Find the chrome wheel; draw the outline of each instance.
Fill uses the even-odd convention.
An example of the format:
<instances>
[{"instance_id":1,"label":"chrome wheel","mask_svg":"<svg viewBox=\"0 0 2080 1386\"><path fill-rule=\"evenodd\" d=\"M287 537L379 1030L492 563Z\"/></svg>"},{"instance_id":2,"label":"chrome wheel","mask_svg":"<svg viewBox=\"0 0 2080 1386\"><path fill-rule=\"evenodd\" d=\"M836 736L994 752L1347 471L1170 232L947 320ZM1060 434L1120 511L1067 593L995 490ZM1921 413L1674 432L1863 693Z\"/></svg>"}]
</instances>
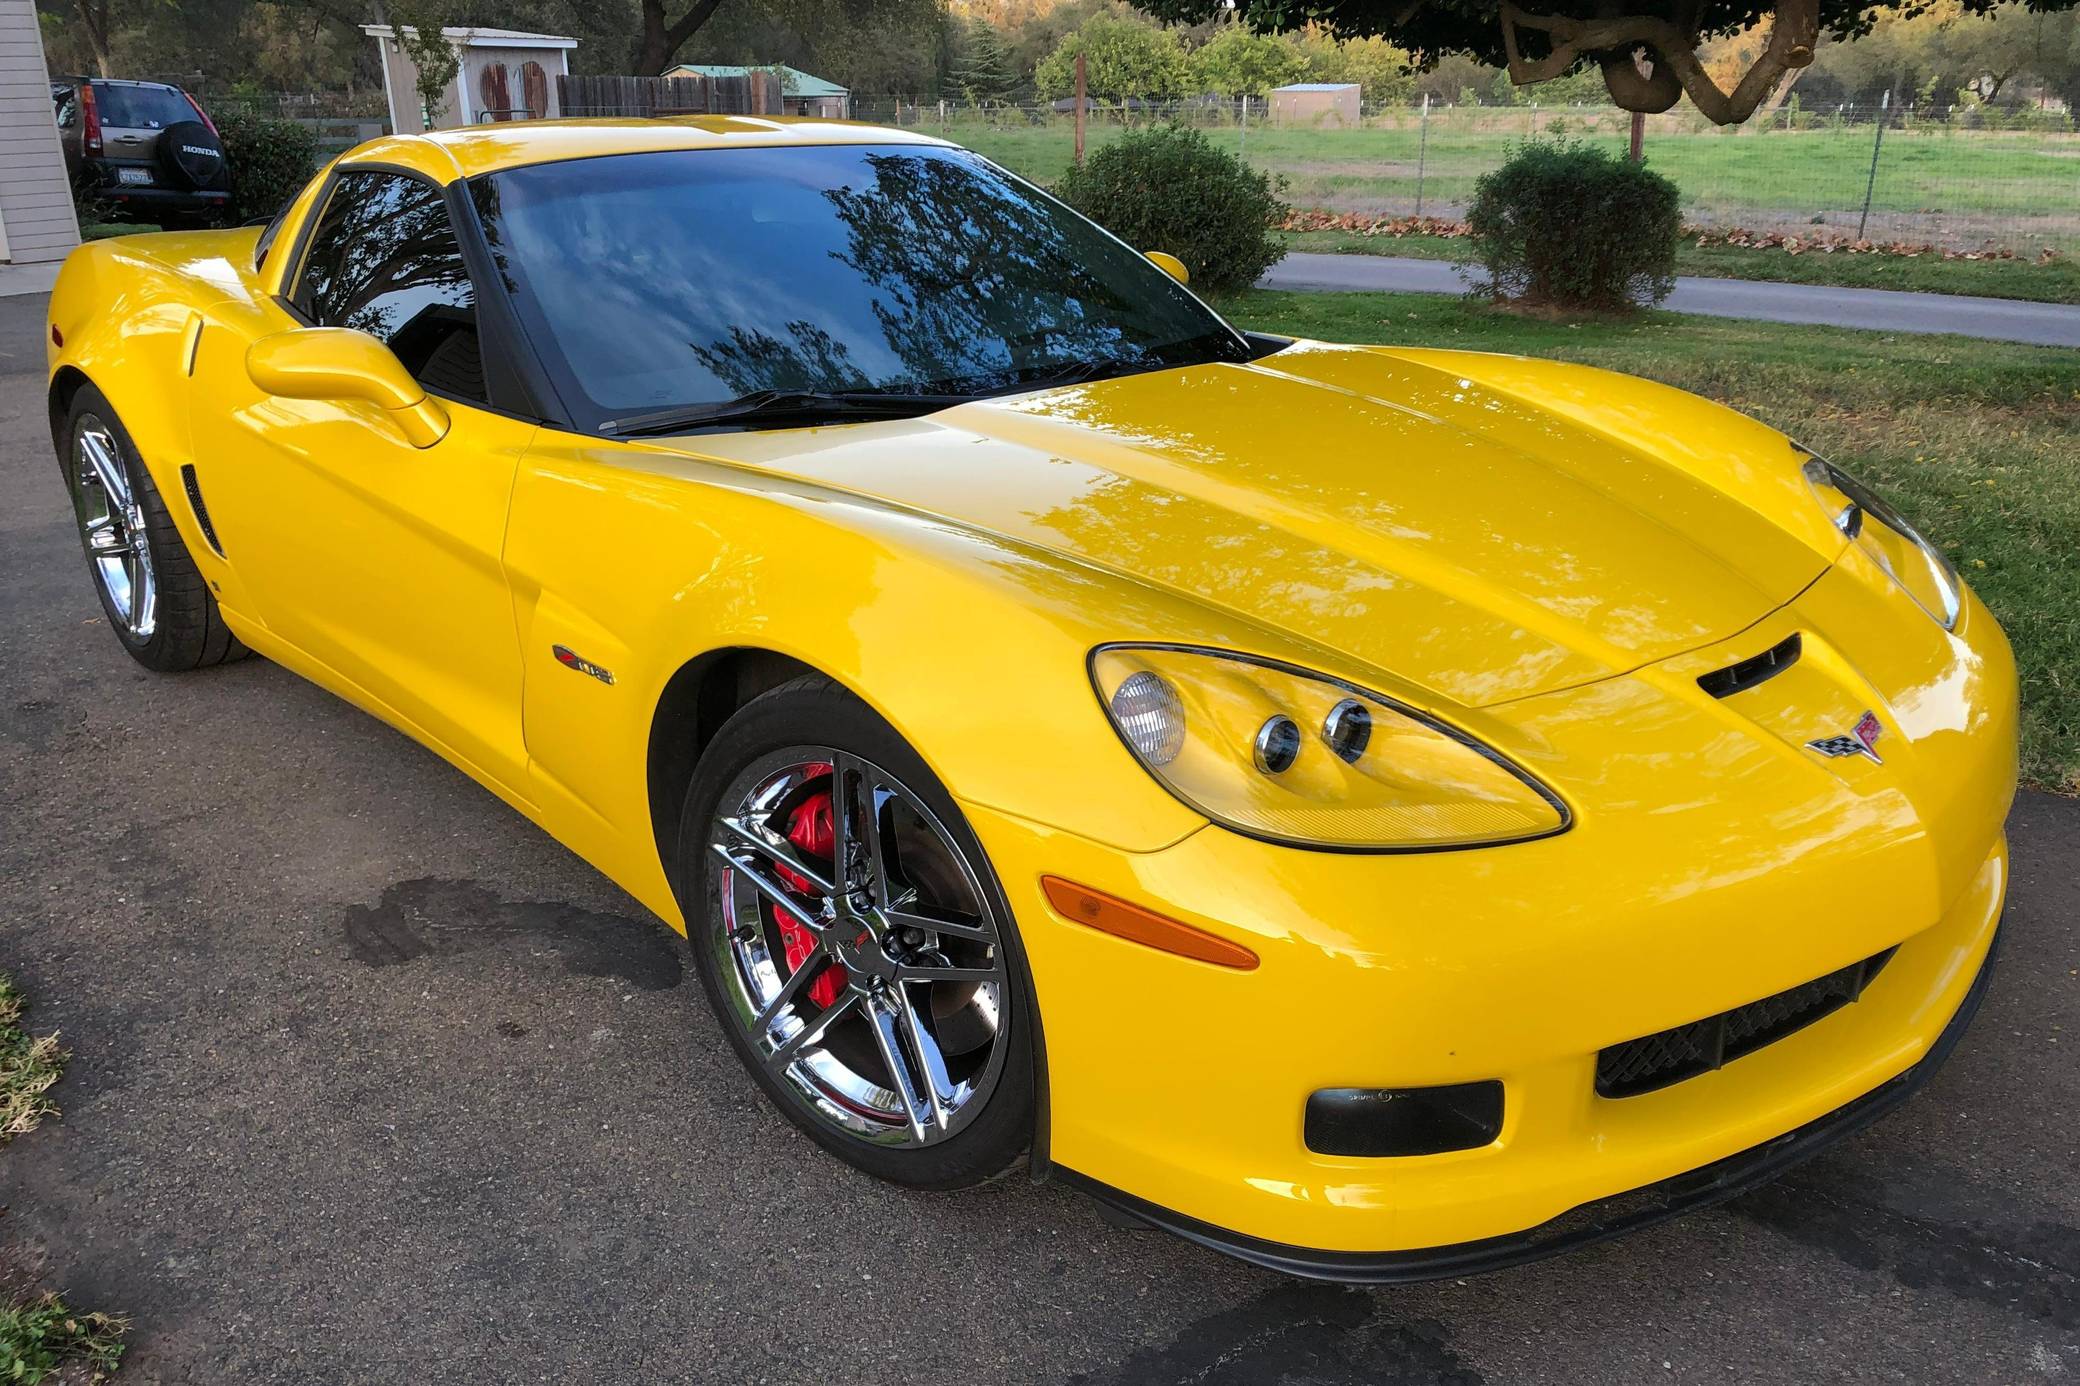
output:
<instances>
[{"instance_id":1,"label":"chrome wheel","mask_svg":"<svg viewBox=\"0 0 2080 1386\"><path fill-rule=\"evenodd\" d=\"M76 429L67 474L82 541L106 603L126 635L138 643L151 639L157 624L157 591L142 505L120 442L97 415L83 414Z\"/></svg>"},{"instance_id":2,"label":"chrome wheel","mask_svg":"<svg viewBox=\"0 0 2080 1386\"><path fill-rule=\"evenodd\" d=\"M709 833L718 903L709 939L727 1010L768 1072L823 1125L880 1146L926 1146L948 1139L980 1113L1004 1072L1010 995L999 920L978 872L939 819L917 795L880 767L832 747L797 746L770 753L747 767L725 788Z\"/></svg>"}]
</instances>

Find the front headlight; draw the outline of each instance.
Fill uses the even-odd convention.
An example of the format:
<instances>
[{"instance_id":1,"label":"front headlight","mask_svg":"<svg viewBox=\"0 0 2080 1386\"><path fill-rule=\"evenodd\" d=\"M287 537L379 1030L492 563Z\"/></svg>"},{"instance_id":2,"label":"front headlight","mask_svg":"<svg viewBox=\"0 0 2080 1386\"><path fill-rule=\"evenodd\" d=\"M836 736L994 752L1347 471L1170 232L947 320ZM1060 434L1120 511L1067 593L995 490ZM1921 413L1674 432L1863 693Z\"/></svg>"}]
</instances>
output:
<instances>
[{"instance_id":1,"label":"front headlight","mask_svg":"<svg viewBox=\"0 0 2080 1386\"><path fill-rule=\"evenodd\" d=\"M1411 851L1494 844L1549 835L1568 827L1568 812L1558 797L1500 755L1451 727L1364 689L1273 661L1214 650L1147 645L1110 645L1094 651L1090 666L1097 693L1121 738L1145 768L1180 799L1209 818L1247 835L1288 844L1353 851Z\"/></svg>"},{"instance_id":2,"label":"front headlight","mask_svg":"<svg viewBox=\"0 0 2080 1386\"><path fill-rule=\"evenodd\" d=\"M1946 630L1954 629L1961 607L1961 581L1947 558L1885 501L1832 464L1811 455L1803 466L1806 478L1839 530L1859 546L1919 605Z\"/></svg>"}]
</instances>

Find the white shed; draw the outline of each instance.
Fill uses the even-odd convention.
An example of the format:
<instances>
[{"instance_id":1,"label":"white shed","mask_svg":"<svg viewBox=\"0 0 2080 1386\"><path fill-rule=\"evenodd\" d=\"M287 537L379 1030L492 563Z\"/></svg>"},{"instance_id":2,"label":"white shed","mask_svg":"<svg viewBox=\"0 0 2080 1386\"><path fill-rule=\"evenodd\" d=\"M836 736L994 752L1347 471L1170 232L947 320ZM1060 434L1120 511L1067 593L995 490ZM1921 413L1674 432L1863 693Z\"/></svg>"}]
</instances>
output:
<instances>
[{"instance_id":1,"label":"white shed","mask_svg":"<svg viewBox=\"0 0 2080 1386\"><path fill-rule=\"evenodd\" d=\"M0 0L0 294L38 292L51 288L59 263L79 242L79 231L55 120L55 108L42 49L34 0Z\"/></svg>"},{"instance_id":2,"label":"white shed","mask_svg":"<svg viewBox=\"0 0 2080 1386\"><path fill-rule=\"evenodd\" d=\"M1273 89L1270 93L1270 114L1274 123L1338 126L1355 126L1361 122L1361 87L1354 83L1295 83Z\"/></svg>"},{"instance_id":3,"label":"white shed","mask_svg":"<svg viewBox=\"0 0 2080 1386\"><path fill-rule=\"evenodd\" d=\"M507 120L551 118L561 114L555 77L568 73L568 53L579 44L576 38L498 29L446 27L440 33L459 54L459 66L432 115L431 129ZM391 25L363 25L363 32L374 38L379 46L392 130L397 133L420 133L429 128L417 86L418 68L397 38L397 30Z\"/></svg>"}]
</instances>

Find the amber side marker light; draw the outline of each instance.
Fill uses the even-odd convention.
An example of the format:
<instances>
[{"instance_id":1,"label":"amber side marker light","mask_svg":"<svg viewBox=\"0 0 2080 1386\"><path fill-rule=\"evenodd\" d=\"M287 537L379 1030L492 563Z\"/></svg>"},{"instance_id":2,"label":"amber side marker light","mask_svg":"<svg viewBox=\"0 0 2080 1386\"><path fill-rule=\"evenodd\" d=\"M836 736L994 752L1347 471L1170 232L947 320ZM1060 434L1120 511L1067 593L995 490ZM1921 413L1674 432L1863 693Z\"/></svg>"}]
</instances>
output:
<instances>
[{"instance_id":1,"label":"amber side marker light","mask_svg":"<svg viewBox=\"0 0 2080 1386\"><path fill-rule=\"evenodd\" d=\"M1260 964L1256 954L1244 947L1194 927L1058 877L1048 876L1042 878L1043 890L1054 909L1068 919L1109 934L1165 952L1239 970L1254 970Z\"/></svg>"}]
</instances>

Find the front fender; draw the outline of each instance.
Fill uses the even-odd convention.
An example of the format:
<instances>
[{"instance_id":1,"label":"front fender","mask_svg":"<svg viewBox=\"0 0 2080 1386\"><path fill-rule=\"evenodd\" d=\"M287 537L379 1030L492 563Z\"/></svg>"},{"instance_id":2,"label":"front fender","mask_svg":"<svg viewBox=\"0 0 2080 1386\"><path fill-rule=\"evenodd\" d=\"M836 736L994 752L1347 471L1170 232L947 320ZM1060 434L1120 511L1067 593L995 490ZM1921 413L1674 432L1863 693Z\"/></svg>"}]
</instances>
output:
<instances>
[{"instance_id":1,"label":"front fender","mask_svg":"<svg viewBox=\"0 0 2080 1386\"><path fill-rule=\"evenodd\" d=\"M667 918L678 917L656 858L645 771L652 717L673 674L704 653L738 646L774 651L820 670L854 690L910 741L957 799L1142 853L1173 845L1205 821L1165 792L1120 745L1087 679L1087 651L1105 640L1147 638L1262 643L1175 597L990 536L802 483L780 482L732 466L550 435L523 462L514 492L505 555L522 649L526 746L545 801L569 800L575 823L566 838ZM612 677L612 682L557 661L559 644Z\"/></svg>"},{"instance_id":2,"label":"front fender","mask_svg":"<svg viewBox=\"0 0 2080 1386\"><path fill-rule=\"evenodd\" d=\"M74 250L63 264L49 303L46 349L55 431L64 421L55 413L66 393L64 384L75 370L107 397L138 447L162 495L177 494L177 466L193 457L185 362L186 343L203 307L221 295L173 270L157 257L139 252L140 237L123 237L86 244Z\"/></svg>"}]
</instances>

